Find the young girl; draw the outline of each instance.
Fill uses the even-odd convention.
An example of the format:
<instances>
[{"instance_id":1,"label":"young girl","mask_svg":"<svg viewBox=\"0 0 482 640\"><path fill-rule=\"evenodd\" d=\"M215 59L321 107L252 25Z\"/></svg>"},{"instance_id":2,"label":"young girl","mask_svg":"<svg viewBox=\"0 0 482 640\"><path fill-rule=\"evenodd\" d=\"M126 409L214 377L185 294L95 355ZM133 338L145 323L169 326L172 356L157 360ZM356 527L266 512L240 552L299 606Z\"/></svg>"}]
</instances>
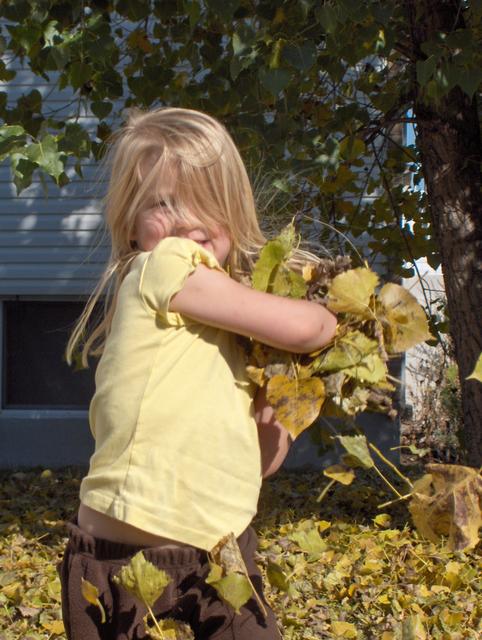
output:
<instances>
[{"instance_id":1,"label":"young girl","mask_svg":"<svg viewBox=\"0 0 482 640\"><path fill-rule=\"evenodd\" d=\"M64 622L69 640L144 638L142 606L111 580L140 548L148 560L169 573L172 581L153 609L157 617L169 616L190 624L197 639L273 640L280 637L272 611L265 619L253 598L236 615L204 580L210 570L206 554L224 535L234 532L253 582L262 598L261 577L253 559L257 538L249 525L255 513L262 478L277 470L289 449L289 435L276 420L262 390L253 400L253 386L246 377L244 359L235 334L246 336L278 348L300 353L314 351L332 340L337 322L332 314L318 304L260 293L239 282L240 274L250 268L265 240L258 226L251 187L242 160L230 136L221 124L201 112L165 107L148 113L132 112L126 125L117 133L111 152L111 176L105 215L112 240L112 255L104 276L88 304L68 344L68 359L81 342L84 364L89 354L102 354L96 373L96 391L88 413L96 445L87 476L82 480L77 523L69 525L69 542L60 568ZM86 328L94 306L107 287L110 293L104 319L85 341ZM96 585L108 619L102 625L99 611L81 596L81 577Z\"/></svg>"}]
</instances>

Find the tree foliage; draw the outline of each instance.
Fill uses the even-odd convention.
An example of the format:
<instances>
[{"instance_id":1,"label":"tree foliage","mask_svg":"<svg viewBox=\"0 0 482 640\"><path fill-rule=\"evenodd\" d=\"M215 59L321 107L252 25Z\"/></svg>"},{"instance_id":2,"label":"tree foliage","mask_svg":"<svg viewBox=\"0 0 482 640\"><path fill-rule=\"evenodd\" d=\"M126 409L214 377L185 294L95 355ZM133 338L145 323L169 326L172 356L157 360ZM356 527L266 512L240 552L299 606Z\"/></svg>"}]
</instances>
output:
<instances>
[{"instance_id":1,"label":"tree foliage","mask_svg":"<svg viewBox=\"0 0 482 640\"><path fill-rule=\"evenodd\" d=\"M71 0L5 0L0 7L1 28L0 51L5 53L0 72L6 90L0 91L0 160L9 157L18 191L29 185L36 170L48 174L60 185L67 183L66 165L73 162L80 175L85 158L102 156L111 127L119 121L124 107L170 105L203 109L221 119L233 133L249 166L261 176L261 188L274 188L284 199L290 211L299 214L312 241L344 254L347 248L345 234L367 241L366 250L372 260L381 253L393 274L407 276L416 273L415 259L425 256L433 268L452 259L441 249L447 234L438 221L438 204L419 188L424 178L424 164L417 147L405 143L400 129L420 117L424 107L442 128L436 107L450 102L452 95L463 96L468 104L476 100L482 79L482 2L478 0L413 3L409 0L148 0ZM71 92L71 103L61 118L48 104L45 92L35 87L12 103L7 100L9 84L15 82L15 67L20 60L39 77ZM475 365L474 348L463 357L461 331L455 340L462 382ZM453 325L458 323L456 294L448 290ZM442 317L431 317L432 334L447 330ZM467 409L476 402L462 393L466 418L480 410ZM432 29L424 28L431 10L442 18ZM464 173L466 166L448 166L451 173ZM481 158L473 157L467 164L476 166Z\"/></svg>"}]
</instances>

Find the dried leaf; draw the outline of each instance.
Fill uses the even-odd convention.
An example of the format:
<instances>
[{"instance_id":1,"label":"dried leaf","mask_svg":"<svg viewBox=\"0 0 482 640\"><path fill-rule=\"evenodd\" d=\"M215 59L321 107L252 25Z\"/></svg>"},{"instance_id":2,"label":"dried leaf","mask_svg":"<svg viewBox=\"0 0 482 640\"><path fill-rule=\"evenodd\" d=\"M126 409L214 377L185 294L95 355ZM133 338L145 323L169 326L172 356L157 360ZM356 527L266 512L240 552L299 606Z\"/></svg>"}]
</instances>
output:
<instances>
[{"instance_id":1,"label":"dried leaf","mask_svg":"<svg viewBox=\"0 0 482 640\"><path fill-rule=\"evenodd\" d=\"M81 591L82 595L86 601L98 608L101 614L101 622L103 625L106 621L106 617L105 610L99 598L99 592L98 588L87 580L82 577L81 580Z\"/></svg>"},{"instance_id":2,"label":"dried leaf","mask_svg":"<svg viewBox=\"0 0 482 640\"><path fill-rule=\"evenodd\" d=\"M363 435L357 435L353 436L336 436L349 455L343 459L351 464L349 466L361 466L366 469L372 468L375 465L369 450L366 437Z\"/></svg>"},{"instance_id":3,"label":"dried leaf","mask_svg":"<svg viewBox=\"0 0 482 640\"><path fill-rule=\"evenodd\" d=\"M427 636L421 619L420 615L414 613L404 620L402 624L402 640L426 640Z\"/></svg>"},{"instance_id":4,"label":"dried leaf","mask_svg":"<svg viewBox=\"0 0 482 640\"><path fill-rule=\"evenodd\" d=\"M379 294L379 300L382 304L385 323L385 342L387 350L392 353L403 352L419 343L432 338L428 328L428 322L423 309L412 294L402 287L393 283L388 283L383 286Z\"/></svg>"},{"instance_id":5,"label":"dried leaf","mask_svg":"<svg viewBox=\"0 0 482 640\"><path fill-rule=\"evenodd\" d=\"M247 574L247 570L236 538L232 532L226 536L222 538L210 552L210 556L213 562L221 566L223 570L223 574L226 575L227 573L236 572Z\"/></svg>"},{"instance_id":6,"label":"dried leaf","mask_svg":"<svg viewBox=\"0 0 482 640\"><path fill-rule=\"evenodd\" d=\"M438 464L430 464L425 467L430 472L415 482L409 507L414 523L421 534L430 540L437 542L442 535L448 538L447 543L452 550L466 550L474 548L479 540L478 531L482 523L482 516L480 506L480 501L482 494L482 479L479 472L475 469L458 465Z\"/></svg>"},{"instance_id":7,"label":"dried leaf","mask_svg":"<svg viewBox=\"0 0 482 640\"><path fill-rule=\"evenodd\" d=\"M277 375L270 379L267 386L267 398L275 413L278 420L290 433L294 439L311 424L318 416L325 398L325 390L323 382L317 377L306 378L301 380L290 380L287 376Z\"/></svg>"},{"instance_id":8,"label":"dried leaf","mask_svg":"<svg viewBox=\"0 0 482 640\"><path fill-rule=\"evenodd\" d=\"M355 474L353 469L345 467L342 465L332 465L323 470L323 473L326 477L334 479L342 484L346 485L350 485L355 478Z\"/></svg>"},{"instance_id":9,"label":"dried leaf","mask_svg":"<svg viewBox=\"0 0 482 640\"><path fill-rule=\"evenodd\" d=\"M153 640L195 640L194 632L189 625L183 622L169 618L164 618L157 621L157 626L149 626L148 621L150 615L144 616L144 622L145 634Z\"/></svg>"},{"instance_id":10,"label":"dried leaf","mask_svg":"<svg viewBox=\"0 0 482 640\"><path fill-rule=\"evenodd\" d=\"M370 302L378 282L378 278L377 274L367 268L362 267L350 270L336 276L329 287L328 292L328 308L336 313L350 313L360 315L365 315L369 310Z\"/></svg>"},{"instance_id":11,"label":"dried leaf","mask_svg":"<svg viewBox=\"0 0 482 640\"><path fill-rule=\"evenodd\" d=\"M148 607L152 607L155 602L162 594L165 588L171 581L171 579L166 572L157 568L150 562L145 559L142 551L139 551L130 561L127 565L123 567L118 574L114 577L114 581L125 589L133 596L142 602Z\"/></svg>"},{"instance_id":12,"label":"dried leaf","mask_svg":"<svg viewBox=\"0 0 482 640\"><path fill-rule=\"evenodd\" d=\"M474 379L480 381L478 382L482 382L482 352L479 356L473 371L466 379Z\"/></svg>"}]
</instances>

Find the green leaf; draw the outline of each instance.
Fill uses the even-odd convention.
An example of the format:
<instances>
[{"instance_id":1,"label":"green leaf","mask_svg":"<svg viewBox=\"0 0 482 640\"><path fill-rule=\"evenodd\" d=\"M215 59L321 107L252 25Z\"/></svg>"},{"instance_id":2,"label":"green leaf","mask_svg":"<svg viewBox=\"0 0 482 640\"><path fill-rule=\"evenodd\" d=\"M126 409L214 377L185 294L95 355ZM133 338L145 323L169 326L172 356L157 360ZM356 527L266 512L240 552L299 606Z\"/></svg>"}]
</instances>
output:
<instances>
[{"instance_id":1,"label":"green leaf","mask_svg":"<svg viewBox=\"0 0 482 640\"><path fill-rule=\"evenodd\" d=\"M69 123L66 125L64 137L59 140L59 150L76 156L77 157L89 157L91 148L91 142L88 133L80 124L74 123Z\"/></svg>"},{"instance_id":2,"label":"green leaf","mask_svg":"<svg viewBox=\"0 0 482 640\"><path fill-rule=\"evenodd\" d=\"M342 436L338 435L337 438L348 453L349 459L344 458L345 462L355 463L357 466L361 466L366 469L374 468L374 462L369 450L366 437L364 435L346 436ZM351 463L350 466L354 466Z\"/></svg>"},{"instance_id":3,"label":"green leaf","mask_svg":"<svg viewBox=\"0 0 482 640\"><path fill-rule=\"evenodd\" d=\"M418 60L416 63L416 67L417 81L421 86L425 86L432 77L435 71L437 64L437 57L431 55L425 60Z\"/></svg>"},{"instance_id":4,"label":"green leaf","mask_svg":"<svg viewBox=\"0 0 482 640\"><path fill-rule=\"evenodd\" d=\"M222 568L215 564L211 566L211 570L205 581L213 587L221 598L234 609L236 613L240 614L240 608L250 599L253 594L252 586L246 575L235 572L230 573L223 577L219 577L223 574Z\"/></svg>"},{"instance_id":5,"label":"green leaf","mask_svg":"<svg viewBox=\"0 0 482 640\"><path fill-rule=\"evenodd\" d=\"M279 564L268 560L266 571L267 577L269 582L271 586L285 592L289 590L289 581L285 573Z\"/></svg>"},{"instance_id":6,"label":"green leaf","mask_svg":"<svg viewBox=\"0 0 482 640\"><path fill-rule=\"evenodd\" d=\"M122 587L148 607L152 607L158 598L160 597L171 580L167 573L157 568L150 562L145 559L142 551L139 551L130 561L128 565L124 566L117 575L113 578L114 582Z\"/></svg>"},{"instance_id":7,"label":"green leaf","mask_svg":"<svg viewBox=\"0 0 482 640\"><path fill-rule=\"evenodd\" d=\"M482 69L478 68L473 68L469 69L458 69L459 72L457 76L457 83L468 96L472 99L473 96L478 89L482 81Z\"/></svg>"},{"instance_id":8,"label":"green leaf","mask_svg":"<svg viewBox=\"0 0 482 640\"><path fill-rule=\"evenodd\" d=\"M43 169L48 174L57 181L64 170L64 163L63 161L65 157L63 153L59 152L57 139L48 133L40 142L32 144L25 148L25 156L30 160L37 163L39 167Z\"/></svg>"},{"instance_id":9,"label":"green leaf","mask_svg":"<svg viewBox=\"0 0 482 640\"><path fill-rule=\"evenodd\" d=\"M336 29L338 25L338 14L336 10L332 7L326 4L322 6L317 8L315 12L315 15L318 21L324 29L326 33L333 33Z\"/></svg>"},{"instance_id":10,"label":"green leaf","mask_svg":"<svg viewBox=\"0 0 482 640\"><path fill-rule=\"evenodd\" d=\"M113 106L112 102L95 101L91 103L90 107L93 114L100 119L104 119L106 117L111 113Z\"/></svg>"},{"instance_id":11,"label":"green leaf","mask_svg":"<svg viewBox=\"0 0 482 640\"><path fill-rule=\"evenodd\" d=\"M260 67L258 74L262 86L274 96L276 97L281 91L287 87L290 81L290 74L287 70L280 68L276 68L272 69L264 67Z\"/></svg>"},{"instance_id":12,"label":"green leaf","mask_svg":"<svg viewBox=\"0 0 482 640\"><path fill-rule=\"evenodd\" d=\"M79 89L92 78L93 70L91 65L81 62L73 62L67 69L68 76L71 84L74 89Z\"/></svg>"},{"instance_id":13,"label":"green leaf","mask_svg":"<svg viewBox=\"0 0 482 640\"><path fill-rule=\"evenodd\" d=\"M317 50L314 42L310 40L306 40L300 44L289 44L284 47L282 53L283 59L299 71L307 71L312 67L316 60L317 54Z\"/></svg>"},{"instance_id":14,"label":"green leaf","mask_svg":"<svg viewBox=\"0 0 482 640\"><path fill-rule=\"evenodd\" d=\"M275 269L281 265L289 256L296 246L297 238L293 225L288 225L276 238L266 243L261 251L252 273L252 284L255 289L262 291L266 291L270 290L272 277L274 276Z\"/></svg>"},{"instance_id":15,"label":"green leaf","mask_svg":"<svg viewBox=\"0 0 482 640\"><path fill-rule=\"evenodd\" d=\"M216 15L220 16L225 22L230 22L232 19L235 12L240 5L240 0L206 0L206 4L209 9Z\"/></svg>"},{"instance_id":16,"label":"green leaf","mask_svg":"<svg viewBox=\"0 0 482 640\"><path fill-rule=\"evenodd\" d=\"M478 358L473 371L472 372L466 379L474 379L480 381L478 382L482 382L482 353L481 353Z\"/></svg>"},{"instance_id":17,"label":"green leaf","mask_svg":"<svg viewBox=\"0 0 482 640\"><path fill-rule=\"evenodd\" d=\"M377 340L369 338L359 330L347 333L344 337L337 341L333 347L327 350L316 364L317 371L337 371L362 365L368 356L377 352L378 346Z\"/></svg>"}]
</instances>

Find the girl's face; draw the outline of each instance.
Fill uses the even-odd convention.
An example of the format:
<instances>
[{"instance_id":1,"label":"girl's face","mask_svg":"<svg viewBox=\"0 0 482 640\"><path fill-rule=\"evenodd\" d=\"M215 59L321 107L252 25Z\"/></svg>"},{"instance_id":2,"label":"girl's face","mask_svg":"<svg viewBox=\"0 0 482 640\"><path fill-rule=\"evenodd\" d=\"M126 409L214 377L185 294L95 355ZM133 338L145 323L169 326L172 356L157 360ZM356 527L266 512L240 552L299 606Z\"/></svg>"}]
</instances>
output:
<instances>
[{"instance_id":1,"label":"girl's face","mask_svg":"<svg viewBox=\"0 0 482 640\"><path fill-rule=\"evenodd\" d=\"M231 242L228 232L220 226L208 229L205 224L189 212L189 221L177 219L164 201L156 202L155 195L151 202L147 201L145 206L138 214L136 219L134 239L141 251L150 251L155 248L159 241L167 237L184 237L192 240L212 253L223 267L231 250ZM172 172L166 172L158 186L158 193L175 205L175 178Z\"/></svg>"}]
</instances>

